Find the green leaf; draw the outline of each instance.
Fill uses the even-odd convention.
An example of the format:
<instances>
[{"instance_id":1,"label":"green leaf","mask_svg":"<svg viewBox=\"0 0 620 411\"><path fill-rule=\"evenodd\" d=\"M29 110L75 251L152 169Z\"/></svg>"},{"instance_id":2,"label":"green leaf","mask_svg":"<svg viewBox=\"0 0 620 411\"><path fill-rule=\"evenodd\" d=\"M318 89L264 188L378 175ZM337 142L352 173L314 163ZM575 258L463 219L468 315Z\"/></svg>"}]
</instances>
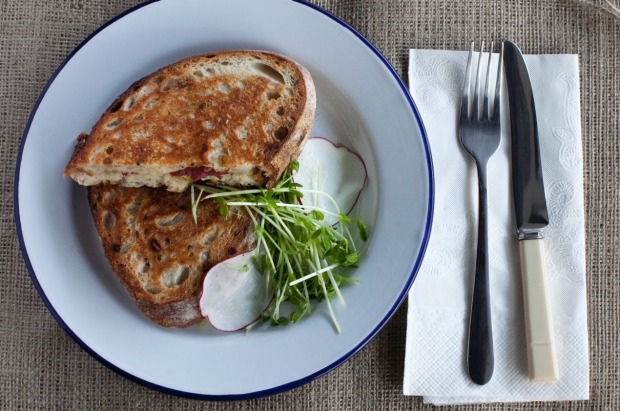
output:
<instances>
[{"instance_id":1,"label":"green leaf","mask_svg":"<svg viewBox=\"0 0 620 411\"><path fill-rule=\"evenodd\" d=\"M356 220L357 227L362 241L366 242L368 237L366 227L362 221L358 219L359 220Z\"/></svg>"},{"instance_id":2,"label":"green leaf","mask_svg":"<svg viewBox=\"0 0 620 411\"><path fill-rule=\"evenodd\" d=\"M319 221L325 220L324 219L324 213L318 210L313 210L310 212L310 216L315 219Z\"/></svg>"},{"instance_id":3,"label":"green leaf","mask_svg":"<svg viewBox=\"0 0 620 411\"><path fill-rule=\"evenodd\" d=\"M313 240L318 238L323 234L324 228L320 227L322 228L317 229L311 234L310 239L314 239Z\"/></svg>"},{"instance_id":4,"label":"green leaf","mask_svg":"<svg viewBox=\"0 0 620 411\"><path fill-rule=\"evenodd\" d=\"M261 321L266 322L270 322L271 320L272 314L269 312L271 311L264 311L261 315Z\"/></svg>"},{"instance_id":5,"label":"green leaf","mask_svg":"<svg viewBox=\"0 0 620 411\"><path fill-rule=\"evenodd\" d=\"M350 263L355 263L358 261L359 257L358 253L352 253L346 256L346 261Z\"/></svg>"},{"instance_id":6,"label":"green leaf","mask_svg":"<svg viewBox=\"0 0 620 411\"><path fill-rule=\"evenodd\" d=\"M332 246L332 242L330 237L326 233L322 233L324 234L320 237L321 245L325 251L331 248Z\"/></svg>"},{"instance_id":7,"label":"green leaf","mask_svg":"<svg viewBox=\"0 0 620 411\"><path fill-rule=\"evenodd\" d=\"M220 216L225 217L227 217L229 214L229 208L226 204L222 204L219 208L219 212Z\"/></svg>"},{"instance_id":8,"label":"green leaf","mask_svg":"<svg viewBox=\"0 0 620 411\"><path fill-rule=\"evenodd\" d=\"M351 224L351 220L346 214L342 213L339 216L339 220L341 224L345 224L346 225Z\"/></svg>"},{"instance_id":9,"label":"green leaf","mask_svg":"<svg viewBox=\"0 0 620 411\"><path fill-rule=\"evenodd\" d=\"M315 225L311 221L307 219L302 219L304 220L301 220L302 225L308 230L314 230Z\"/></svg>"},{"instance_id":10,"label":"green leaf","mask_svg":"<svg viewBox=\"0 0 620 411\"><path fill-rule=\"evenodd\" d=\"M298 305L297 309L294 310L290 315L290 320L292 323L296 323L298 321L309 312L309 305L308 301Z\"/></svg>"}]
</instances>

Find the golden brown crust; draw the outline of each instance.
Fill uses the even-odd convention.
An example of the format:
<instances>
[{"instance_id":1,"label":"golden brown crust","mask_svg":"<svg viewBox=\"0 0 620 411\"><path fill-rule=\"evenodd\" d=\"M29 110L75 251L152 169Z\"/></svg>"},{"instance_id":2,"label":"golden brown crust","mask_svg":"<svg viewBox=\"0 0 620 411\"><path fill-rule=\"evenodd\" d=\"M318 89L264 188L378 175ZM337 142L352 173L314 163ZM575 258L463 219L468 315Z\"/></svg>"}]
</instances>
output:
<instances>
[{"instance_id":1,"label":"golden brown crust","mask_svg":"<svg viewBox=\"0 0 620 411\"><path fill-rule=\"evenodd\" d=\"M85 185L106 181L124 183L120 172L115 178L105 174L98 180L97 173L104 170L130 170L134 174L137 167L156 167L165 174L191 167L203 167L225 173L246 168L257 184L271 186L275 184L288 164L298 156L312 128L316 103L314 86L307 70L291 60L276 54L258 51L232 51L191 57L165 67L136 82L110 105L88 135L82 134L64 174ZM166 182L151 183L145 180L143 185L160 185ZM85 174L95 179L84 178Z\"/></svg>"},{"instance_id":2,"label":"golden brown crust","mask_svg":"<svg viewBox=\"0 0 620 411\"><path fill-rule=\"evenodd\" d=\"M254 247L253 225L248 215L243 213L233 213L226 219L219 215L218 204L204 200L199 207L198 223L193 222L190 193L171 193L162 188L129 188L108 184L89 187L88 196L91 212L107 258L113 270L145 315L160 325L170 327L186 327L202 320L198 305L204 275L212 266L234 255L249 251Z\"/></svg>"}]
</instances>

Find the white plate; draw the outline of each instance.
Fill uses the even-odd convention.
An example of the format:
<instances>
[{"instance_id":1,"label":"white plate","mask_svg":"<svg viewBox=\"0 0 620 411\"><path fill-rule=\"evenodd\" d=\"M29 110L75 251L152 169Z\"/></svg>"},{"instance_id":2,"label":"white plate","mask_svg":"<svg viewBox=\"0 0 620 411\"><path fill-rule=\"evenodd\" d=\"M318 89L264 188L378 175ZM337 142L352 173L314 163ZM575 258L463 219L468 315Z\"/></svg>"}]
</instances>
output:
<instances>
[{"instance_id":1,"label":"white plate","mask_svg":"<svg viewBox=\"0 0 620 411\"><path fill-rule=\"evenodd\" d=\"M16 221L23 254L34 283L44 301L64 329L90 354L119 373L148 386L174 394L207 399L241 399L269 395L301 385L333 369L365 345L388 320L405 297L419 267L428 239L433 207L433 183L431 157L422 123L411 97L391 66L369 42L345 23L313 5L293 0L164 0L142 4L105 24L72 52L47 85L33 111L23 137L16 174ZM343 288L346 306L333 302L343 333L337 334L323 311L295 325L282 328L260 327L249 333L221 334L199 325L185 330L164 329L142 317L106 263L90 216L84 188L61 178L78 133L91 127L114 98L140 77L186 56L226 49L264 49L287 55L308 67L316 83L318 104L313 133L345 144L361 154L369 169L369 181L356 211L368 224L372 235L362 266L354 273L361 283Z\"/></svg>"}]
</instances>

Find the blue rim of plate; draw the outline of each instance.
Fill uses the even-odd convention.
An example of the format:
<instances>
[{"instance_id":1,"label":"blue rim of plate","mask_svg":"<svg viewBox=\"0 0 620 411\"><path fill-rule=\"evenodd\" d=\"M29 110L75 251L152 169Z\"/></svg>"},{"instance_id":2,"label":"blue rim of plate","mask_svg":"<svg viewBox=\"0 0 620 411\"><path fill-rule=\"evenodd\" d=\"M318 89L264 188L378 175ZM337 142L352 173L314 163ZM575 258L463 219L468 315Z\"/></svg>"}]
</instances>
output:
<instances>
[{"instance_id":1,"label":"blue rim of plate","mask_svg":"<svg viewBox=\"0 0 620 411\"><path fill-rule=\"evenodd\" d=\"M72 50L50 78L36 102L26 125L18 152L14 182L14 214L19 244L25 263L36 289L47 308L60 325L82 349L108 368L130 380L147 387L164 393L187 398L204 400L225 401L255 399L281 393L303 385L331 371L345 362L365 346L390 320L406 296L419 270L429 240L434 208L434 175L431 154L426 131L418 110L407 88L393 67L375 46L354 28L331 13L305 0L290 0L296 3L301 4L323 14L350 31L379 58L392 75L406 97L421 132L426 157L429 176L429 191L428 210L422 243L411 274L402 292L381 322L362 340L351 350L331 364L301 379L267 389L243 394L228 394L218 395L200 394L176 390L147 381L133 375L104 359L81 340L67 325L53 307L42 288L32 267L24 242L19 211L19 182L21 162L26 139L39 106L57 76L78 51L100 32L118 20L142 8L161 0L147 0L114 17L99 27Z\"/></svg>"}]
</instances>

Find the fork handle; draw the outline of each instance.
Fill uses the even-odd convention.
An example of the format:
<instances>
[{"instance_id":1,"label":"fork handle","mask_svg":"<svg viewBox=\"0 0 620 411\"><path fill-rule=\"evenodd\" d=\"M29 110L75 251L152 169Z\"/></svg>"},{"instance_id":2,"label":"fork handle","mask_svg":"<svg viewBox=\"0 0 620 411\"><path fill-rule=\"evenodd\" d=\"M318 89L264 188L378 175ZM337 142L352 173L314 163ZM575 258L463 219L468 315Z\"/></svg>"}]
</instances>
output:
<instances>
[{"instance_id":1,"label":"fork handle","mask_svg":"<svg viewBox=\"0 0 620 411\"><path fill-rule=\"evenodd\" d=\"M489 277L488 254L487 185L486 165L478 166L479 198L479 214L477 248L475 274L470 322L468 346L468 369L469 375L473 382L479 385L483 385L489 382L492 376L494 367L494 358L491 311Z\"/></svg>"}]
</instances>

